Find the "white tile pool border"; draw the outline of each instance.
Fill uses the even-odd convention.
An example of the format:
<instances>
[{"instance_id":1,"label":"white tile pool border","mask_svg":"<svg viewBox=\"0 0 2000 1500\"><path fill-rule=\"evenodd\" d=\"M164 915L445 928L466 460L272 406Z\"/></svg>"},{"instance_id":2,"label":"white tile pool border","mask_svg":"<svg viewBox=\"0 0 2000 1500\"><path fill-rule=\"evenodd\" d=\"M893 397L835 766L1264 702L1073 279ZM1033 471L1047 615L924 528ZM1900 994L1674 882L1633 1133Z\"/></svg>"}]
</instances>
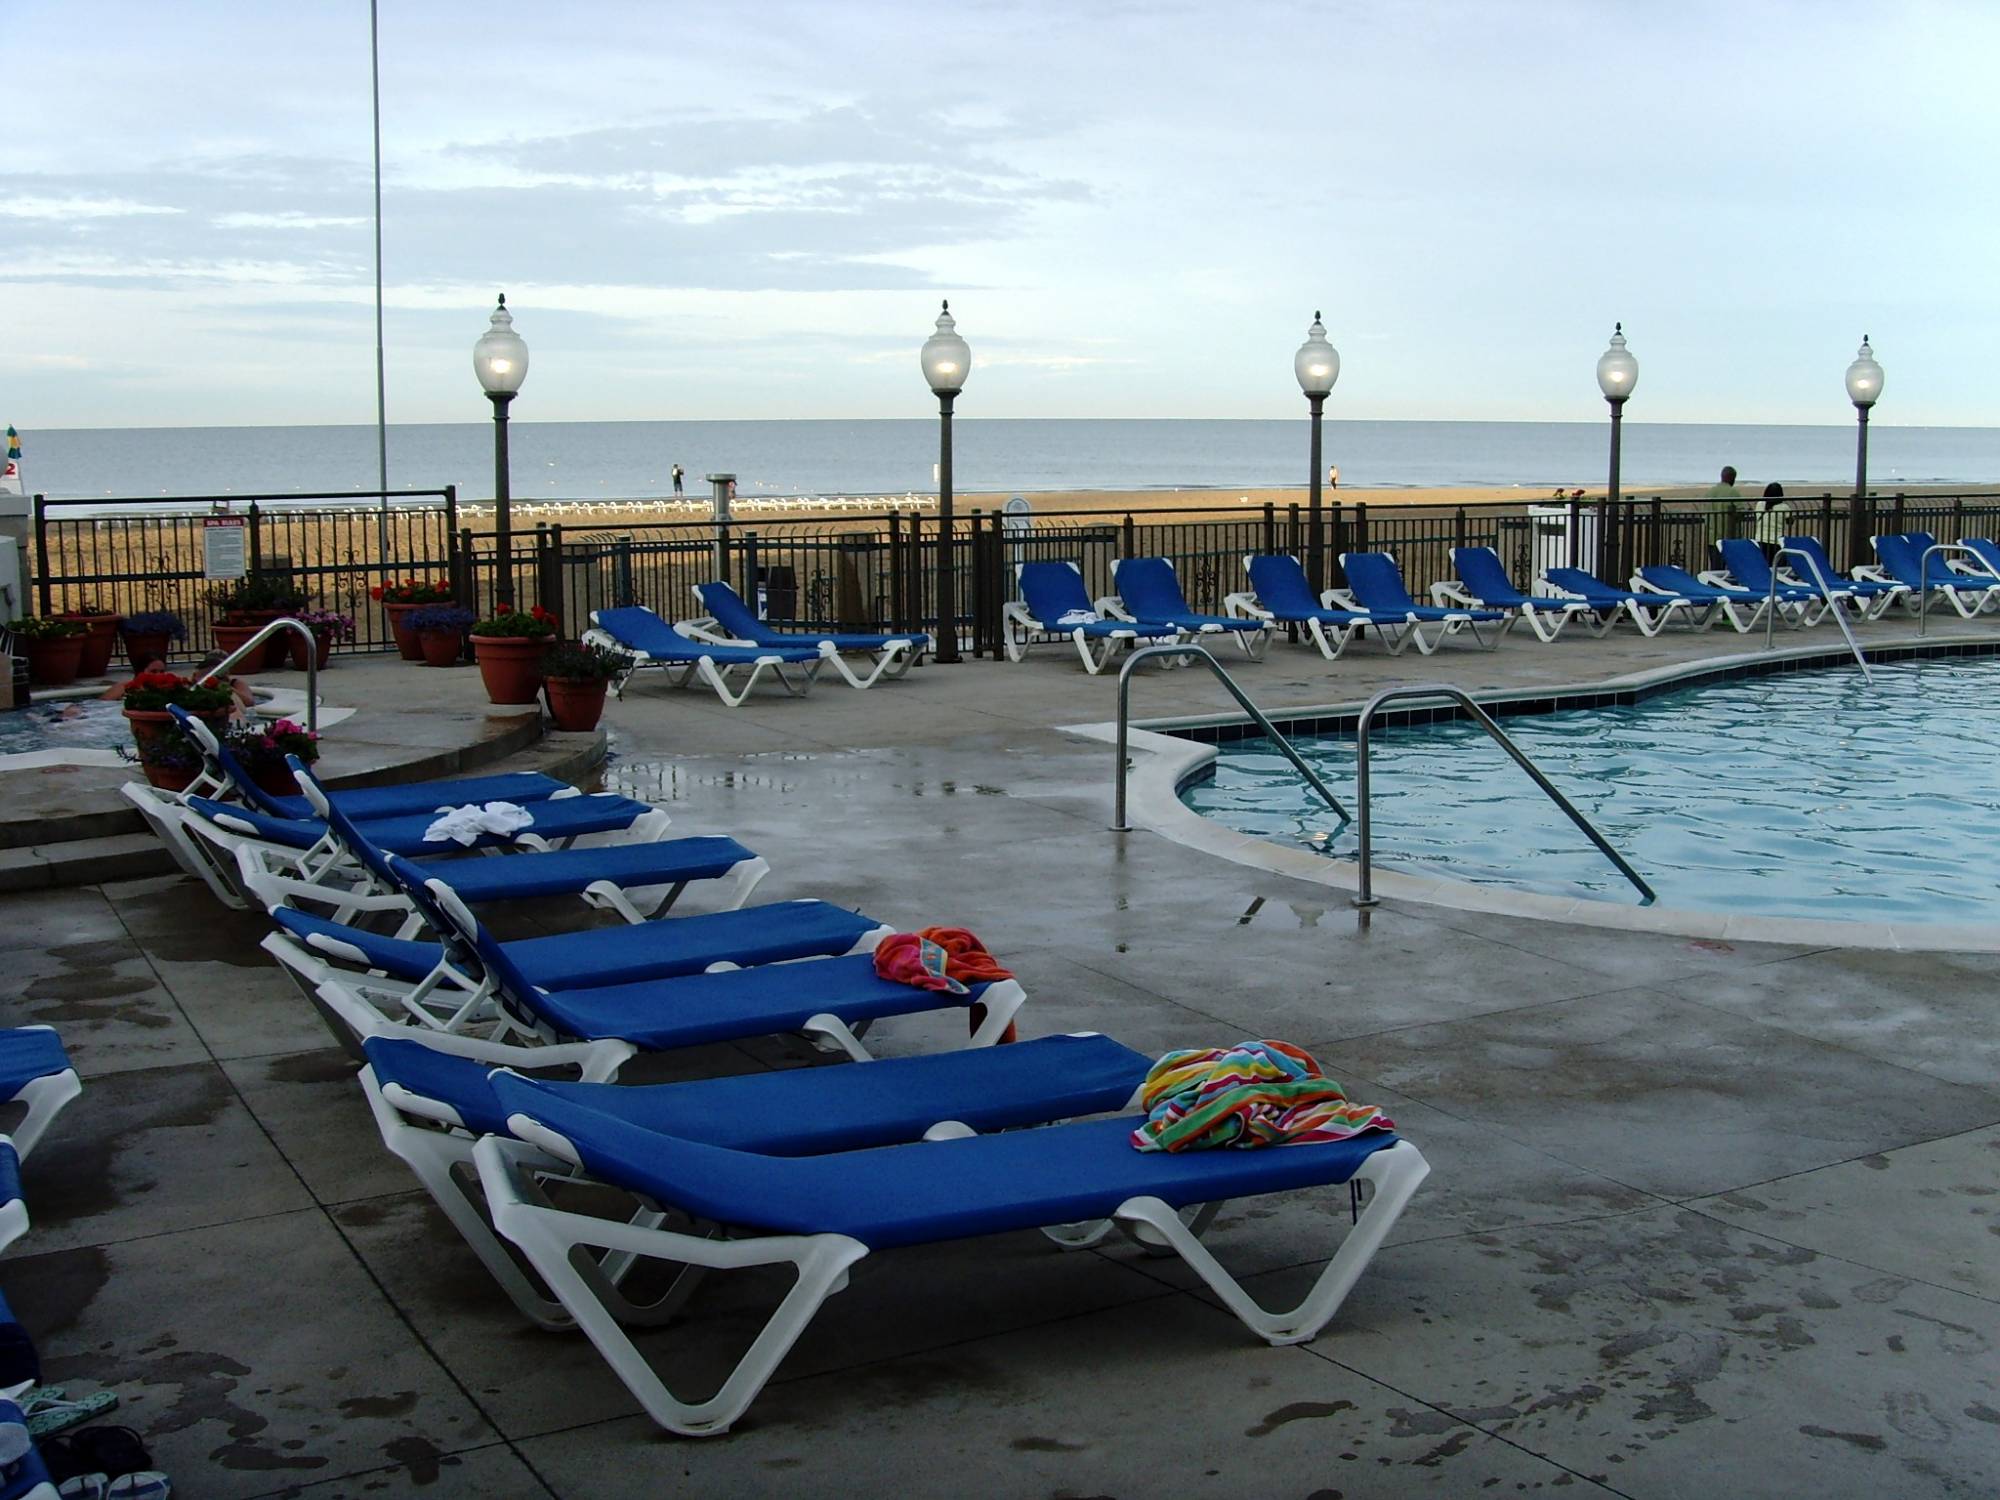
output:
<instances>
[{"instance_id":1,"label":"white tile pool border","mask_svg":"<svg viewBox=\"0 0 2000 1500\"><path fill-rule=\"evenodd\" d=\"M1968 953L2000 952L2000 924L1905 924L1751 915L1623 905L1607 901L1546 895L1492 885L1397 873L1378 864L1373 873L1374 892L1383 899L1574 925L1730 942L1769 942L1829 948ZM1127 741L1132 757L1127 802L1129 824L1240 865L1349 893L1358 890L1357 865L1233 830L1192 810L1180 799L1180 788L1217 758L1219 746L1139 727L1136 720ZM1732 667L1825 654L1821 648L1711 658L1580 685L1472 692L1481 704L1651 687ZM1358 713L1358 702L1284 709L1273 717L1284 720ZM1061 726L1061 733L1115 745L1115 723ZM1163 722L1205 726L1244 721L1240 715L1220 715ZM1941 648L1991 637L1935 637L1928 644Z\"/></svg>"}]
</instances>

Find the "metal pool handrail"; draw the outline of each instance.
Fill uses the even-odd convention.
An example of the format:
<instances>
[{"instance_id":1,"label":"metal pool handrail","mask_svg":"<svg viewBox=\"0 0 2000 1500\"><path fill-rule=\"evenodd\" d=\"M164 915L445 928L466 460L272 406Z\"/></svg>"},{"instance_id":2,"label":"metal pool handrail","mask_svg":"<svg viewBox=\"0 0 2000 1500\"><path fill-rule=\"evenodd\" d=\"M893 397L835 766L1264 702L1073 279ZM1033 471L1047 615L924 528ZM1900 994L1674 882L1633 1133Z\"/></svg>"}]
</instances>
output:
<instances>
[{"instance_id":1,"label":"metal pool handrail","mask_svg":"<svg viewBox=\"0 0 2000 1500\"><path fill-rule=\"evenodd\" d=\"M1986 570L1986 575L2000 580L2000 575L1993 572L1984 558L1973 549L1962 543L1935 543L1923 552L1918 570L1919 584L1919 636L1926 634L1928 600L1932 589L1928 567L1929 561L1933 554L1952 551L1964 552L1971 556L1980 567Z\"/></svg>"},{"instance_id":2,"label":"metal pool handrail","mask_svg":"<svg viewBox=\"0 0 2000 1500\"><path fill-rule=\"evenodd\" d=\"M1653 888L1580 812L1469 694L1450 684L1424 684L1385 688L1370 698L1362 710L1356 725L1358 827L1359 847L1359 890L1352 904L1367 908L1379 903L1372 893L1372 860L1369 735L1373 717L1385 703L1400 699L1443 697L1457 702L1478 723L1640 892L1648 904L1657 899Z\"/></svg>"},{"instance_id":3,"label":"metal pool handrail","mask_svg":"<svg viewBox=\"0 0 2000 1500\"><path fill-rule=\"evenodd\" d=\"M1287 738L1262 713L1227 672L1203 646L1188 644L1162 644L1144 647L1132 652L1123 665L1119 677L1116 743L1115 804L1112 831L1131 832L1126 816L1130 678L1135 667L1145 660L1168 654L1201 659L1249 716L1278 747L1304 779L1345 824L1352 818L1320 777L1303 760Z\"/></svg>"},{"instance_id":4,"label":"metal pool handrail","mask_svg":"<svg viewBox=\"0 0 2000 1500\"><path fill-rule=\"evenodd\" d=\"M283 617L268 622L238 648L196 679L197 684L210 682L222 675L261 646L275 633L288 628L298 633L306 642L307 682L307 731L317 734L317 641L309 628L296 618Z\"/></svg>"},{"instance_id":5,"label":"metal pool handrail","mask_svg":"<svg viewBox=\"0 0 2000 1500\"><path fill-rule=\"evenodd\" d=\"M1867 681L1872 686L1872 671L1839 603L1834 597L1828 581L1816 558L1802 550L1779 546L1771 558L1769 567L1770 579L1766 608L1766 650L1773 649L1775 622L1777 609L1778 567L1786 556L1803 560L1840 628Z\"/></svg>"}]
</instances>

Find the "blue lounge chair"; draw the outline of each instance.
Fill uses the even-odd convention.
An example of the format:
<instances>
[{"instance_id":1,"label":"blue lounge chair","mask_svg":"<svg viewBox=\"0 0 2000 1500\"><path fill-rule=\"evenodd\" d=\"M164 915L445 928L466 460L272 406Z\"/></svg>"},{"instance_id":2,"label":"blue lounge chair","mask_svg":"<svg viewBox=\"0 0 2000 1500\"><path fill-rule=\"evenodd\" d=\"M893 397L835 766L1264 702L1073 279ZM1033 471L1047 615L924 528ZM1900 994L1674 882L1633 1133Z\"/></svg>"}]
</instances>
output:
<instances>
[{"instance_id":1,"label":"blue lounge chair","mask_svg":"<svg viewBox=\"0 0 2000 1500\"><path fill-rule=\"evenodd\" d=\"M1579 567L1551 567L1542 580L1549 589L1581 599L1605 617L1614 621L1621 612L1647 637L1656 636L1680 611L1684 616L1682 623L1696 629L1706 621L1706 612L1698 614L1695 602L1684 597L1612 587Z\"/></svg>"},{"instance_id":2,"label":"blue lounge chair","mask_svg":"<svg viewBox=\"0 0 2000 1500\"><path fill-rule=\"evenodd\" d=\"M559 896L580 897L587 905L613 911L630 923L647 920L673 905L690 882L713 886L708 910L736 910L768 872L769 864L731 838L693 837L492 858L432 857L415 862L425 877L442 880L468 905ZM396 882L385 855L327 794L308 768L293 760L294 773L309 806L317 810L337 859L302 864L295 853L248 840L238 855L243 883L269 911L288 904L310 910L327 909L345 923L383 912L403 918L402 937L421 929L423 920Z\"/></svg>"},{"instance_id":3,"label":"blue lounge chair","mask_svg":"<svg viewBox=\"0 0 2000 1500\"><path fill-rule=\"evenodd\" d=\"M1113 583L1119 594L1116 602L1106 601L1107 609L1132 622L1152 626L1170 626L1188 635L1225 635L1254 660L1263 658L1275 629L1269 621L1195 612L1187 605L1173 562L1165 557L1120 559L1112 564Z\"/></svg>"},{"instance_id":4,"label":"blue lounge chair","mask_svg":"<svg viewBox=\"0 0 2000 1500\"><path fill-rule=\"evenodd\" d=\"M1410 595L1404 579L1392 555L1384 552L1341 553L1341 563L1347 579L1347 593L1358 608L1374 616L1402 617L1421 655L1429 655L1448 637L1468 630L1481 649L1494 649L1502 632L1496 631L1490 643L1478 628L1483 623L1505 626L1508 617L1498 609L1470 609L1421 604ZM1425 622L1442 627L1427 641L1420 627Z\"/></svg>"},{"instance_id":5,"label":"blue lounge chair","mask_svg":"<svg viewBox=\"0 0 2000 1500\"><path fill-rule=\"evenodd\" d=\"M853 687L864 690L883 678L901 677L932 647L929 635L922 632L891 634L794 632L779 631L758 618L730 584L719 581L695 585L696 598L708 616L680 623L679 629L695 639L757 647L802 647L820 650L837 672ZM849 654L873 657L873 669L859 676L843 658Z\"/></svg>"},{"instance_id":6,"label":"blue lounge chair","mask_svg":"<svg viewBox=\"0 0 2000 1500\"><path fill-rule=\"evenodd\" d=\"M28 1434L26 1416L13 1400L0 1399L0 1427L8 1430L3 1442L9 1450L21 1449L19 1456L0 1464L0 1500L59 1500L58 1491L40 1454Z\"/></svg>"},{"instance_id":7,"label":"blue lounge chair","mask_svg":"<svg viewBox=\"0 0 2000 1500\"><path fill-rule=\"evenodd\" d=\"M46 1025L31 1025L0 1029L0 1102L20 1106L24 1114L7 1132L20 1159L26 1160L59 1112L81 1093L80 1081L56 1032Z\"/></svg>"},{"instance_id":8,"label":"blue lounge chair","mask_svg":"<svg viewBox=\"0 0 2000 1500\"><path fill-rule=\"evenodd\" d=\"M1253 1333L1276 1346L1309 1340L1331 1319L1429 1170L1416 1147L1382 1131L1344 1141L1273 1149L1144 1153L1129 1141L1139 1116L1123 1116L808 1157L776 1156L688 1140L613 1115L534 1080L501 1071L490 1080L514 1138L486 1135L473 1152L497 1231L518 1248L653 1419L673 1432L699 1437L724 1432L750 1405L828 1295L845 1285L850 1268L874 1251L1085 1221L1112 1220L1146 1242L1175 1250ZM690 1404L672 1395L576 1262L585 1247L713 1270L772 1265L796 1268L797 1282L713 1397ZM1375 1191L1299 1307L1275 1314L1260 1307L1197 1238L1215 1204L1268 1193L1347 1186L1361 1180ZM568 1165L661 1209L679 1208L698 1222L730 1225L730 1237L582 1215L550 1206L534 1179ZM1201 1206L1192 1225L1180 1210Z\"/></svg>"},{"instance_id":9,"label":"blue lounge chair","mask_svg":"<svg viewBox=\"0 0 2000 1500\"><path fill-rule=\"evenodd\" d=\"M0 1251L6 1250L29 1229L29 1220L20 1179L20 1159L13 1142L6 1136L0 1134Z\"/></svg>"},{"instance_id":10,"label":"blue lounge chair","mask_svg":"<svg viewBox=\"0 0 2000 1500\"><path fill-rule=\"evenodd\" d=\"M1451 554L1457 580L1432 584L1433 600L1439 605L1453 604L1502 612L1508 617L1502 627L1503 634L1518 622L1525 623L1539 640L1552 643L1572 620L1582 620L1584 628L1599 636L1609 632L1617 616L1602 616L1578 599L1525 594L1513 585L1497 552L1488 546L1454 548Z\"/></svg>"},{"instance_id":11,"label":"blue lounge chair","mask_svg":"<svg viewBox=\"0 0 2000 1500\"><path fill-rule=\"evenodd\" d=\"M1810 580L1815 577L1852 596L1866 619L1876 619L1899 601L1910 602L1915 598L1908 585L1898 582L1844 575L1835 569L1820 540L1812 536L1785 536L1782 546L1803 555L1805 561L1792 563L1795 576Z\"/></svg>"},{"instance_id":12,"label":"blue lounge chair","mask_svg":"<svg viewBox=\"0 0 2000 1500\"><path fill-rule=\"evenodd\" d=\"M440 807L502 801L524 804L577 793L571 785L540 773L521 772L336 791L329 794L349 817L364 820L430 813ZM204 722L174 705L167 710L203 755L203 770L192 790L218 798L233 794L246 804L273 818L303 819L315 816L303 796L275 796L263 790Z\"/></svg>"},{"instance_id":13,"label":"blue lounge chair","mask_svg":"<svg viewBox=\"0 0 2000 1500\"><path fill-rule=\"evenodd\" d=\"M2000 579L2000 546L1993 539L1969 537L1963 539L1962 544L1972 552L1974 559L1989 575Z\"/></svg>"},{"instance_id":14,"label":"blue lounge chair","mask_svg":"<svg viewBox=\"0 0 2000 1500\"><path fill-rule=\"evenodd\" d=\"M1921 546L1910 536L1881 536L1871 538L1884 575L1897 582L1942 596L1961 617L1968 619L2000 605L2000 579L1955 572L1949 565L1946 554L1930 554L1927 565L1924 559L1930 545L1928 537Z\"/></svg>"},{"instance_id":15,"label":"blue lounge chair","mask_svg":"<svg viewBox=\"0 0 2000 1500\"><path fill-rule=\"evenodd\" d=\"M1073 642L1087 672L1099 674L1120 646L1173 643L1181 637L1181 628L1170 624L1136 623L1107 617L1106 611L1088 598L1078 566L1070 562L1026 562L1015 568L1021 599L1004 604L1002 614L1003 643L1010 660L1019 662L1038 639L1067 639Z\"/></svg>"},{"instance_id":16,"label":"blue lounge chair","mask_svg":"<svg viewBox=\"0 0 2000 1500\"><path fill-rule=\"evenodd\" d=\"M726 706L739 707L767 671L793 696L805 696L822 666L837 653L816 645L735 647L696 641L681 633L644 605L593 611L593 628L583 639L628 654L633 664L613 681L613 691L619 698L634 673L647 668L659 668L673 687L686 687L698 680L713 689ZM745 673L740 690L729 687L731 674Z\"/></svg>"},{"instance_id":17,"label":"blue lounge chair","mask_svg":"<svg viewBox=\"0 0 2000 1500\"><path fill-rule=\"evenodd\" d=\"M1370 626L1377 628L1392 655L1399 654L1410 641L1401 620L1384 620L1366 611L1331 607L1332 591L1322 600L1315 600L1303 568L1295 557L1276 554L1247 555L1244 566L1251 586L1247 592L1232 594L1225 601L1225 608L1233 615L1300 627L1328 661L1337 659L1361 629Z\"/></svg>"},{"instance_id":18,"label":"blue lounge chair","mask_svg":"<svg viewBox=\"0 0 2000 1500\"><path fill-rule=\"evenodd\" d=\"M1773 583L1780 616L1794 626L1809 626L1817 623L1831 608L1842 606L1853 597L1852 592L1830 583L1825 590L1809 584L1791 582L1775 576L1759 544L1749 539L1731 538L1720 541L1718 545L1729 576L1744 589L1767 598L1773 597Z\"/></svg>"},{"instance_id":19,"label":"blue lounge chair","mask_svg":"<svg viewBox=\"0 0 2000 1500\"><path fill-rule=\"evenodd\" d=\"M1761 623L1768 604L1768 595L1706 582L1676 565L1648 565L1640 567L1632 580L1635 590L1689 600L1705 609L1702 623L1710 625L1724 619L1739 633L1746 633ZM1796 619L1788 619L1788 624L1796 625Z\"/></svg>"},{"instance_id":20,"label":"blue lounge chair","mask_svg":"<svg viewBox=\"0 0 2000 1500\"><path fill-rule=\"evenodd\" d=\"M1010 1046L891 1059L849 1067L794 1068L674 1084L550 1083L556 1092L641 1127L733 1149L780 1155L811 1155L904 1143L939 1134L1007 1129L1131 1107L1151 1059L1098 1034L1051 1036ZM574 1326L568 1313L525 1275L492 1231L465 1178L479 1136L507 1133L506 1114L488 1079L493 1064L452 1051L459 1039L431 1036L416 1040L373 1034L362 1042L368 1064L358 1075L386 1147L407 1164L525 1317L551 1330ZM660 1302L635 1307L618 1291L629 1258L597 1266L600 1296L621 1322L652 1322L665 1309ZM513 1067L537 1068L543 1060L523 1049Z\"/></svg>"}]
</instances>

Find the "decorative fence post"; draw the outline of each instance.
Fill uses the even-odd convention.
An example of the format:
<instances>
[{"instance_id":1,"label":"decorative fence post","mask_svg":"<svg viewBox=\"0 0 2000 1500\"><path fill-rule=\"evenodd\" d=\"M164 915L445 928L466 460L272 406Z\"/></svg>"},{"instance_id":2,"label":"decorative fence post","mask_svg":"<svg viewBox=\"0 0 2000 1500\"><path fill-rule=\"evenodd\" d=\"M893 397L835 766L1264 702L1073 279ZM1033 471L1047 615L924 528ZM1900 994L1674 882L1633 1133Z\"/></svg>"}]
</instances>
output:
<instances>
[{"instance_id":1,"label":"decorative fence post","mask_svg":"<svg viewBox=\"0 0 2000 1500\"><path fill-rule=\"evenodd\" d=\"M1263 505L1262 536L1261 551L1268 556L1277 552L1277 537L1275 505L1267 500Z\"/></svg>"},{"instance_id":2,"label":"decorative fence post","mask_svg":"<svg viewBox=\"0 0 2000 1500\"><path fill-rule=\"evenodd\" d=\"M906 599L903 550L902 518L899 512L892 510L888 513L888 558L890 630L901 631L909 629Z\"/></svg>"},{"instance_id":3,"label":"decorative fence post","mask_svg":"<svg viewBox=\"0 0 2000 1500\"><path fill-rule=\"evenodd\" d=\"M35 574L39 599L39 613L46 617L53 614L50 576L51 572L48 543L45 494L37 493L33 498L33 518L36 558Z\"/></svg>"},{"instance_id":4,"label":"decorative fence post","mask_svg":"<svg viewBox=\"0 0 2000 1500\"><path fill-rule=\"evenodd\" d=\"M249 576L254 578L261 572L262 562L261 529L261 512L259 504L253 500L248 507L247 567Z\"/></svg>"}]
</instances>

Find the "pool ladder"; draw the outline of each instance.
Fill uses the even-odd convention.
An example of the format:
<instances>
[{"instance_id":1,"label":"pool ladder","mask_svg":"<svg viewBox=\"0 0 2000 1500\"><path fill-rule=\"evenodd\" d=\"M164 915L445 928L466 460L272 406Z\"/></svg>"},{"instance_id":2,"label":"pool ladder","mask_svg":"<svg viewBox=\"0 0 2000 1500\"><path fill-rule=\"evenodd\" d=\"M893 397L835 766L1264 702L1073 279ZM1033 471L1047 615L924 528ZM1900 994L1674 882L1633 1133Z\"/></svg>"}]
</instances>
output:
<instances>
[{"instance_id":1,"label":"pool ladder","mask_svg":"<svg viewBox=\"0 0 2000 1500\"><path fill-rule=\"evenodd\" d=\"M1324 782L1206 649L1191 643L1148 646L1132 652L1123 664L1119 680L1113 832L1128 832L1127 799L1130 677L1141 661L1172 655L1201 660L1342 821L1357 823L1360 883L1353 904L1366 909L1379 903L1372 890L1372 847L1370 733L1376 713L1388 702L1444 698L1462 708L1601 851L1649 904L1658 898L1652 887L1468 693L1448 683L1392 686L1375 693L1363 706L1356 725L1356 793L1358 817L1351 817Z\"/></svg>"},{"instance_id":2,"label":"pool ladder","mask_svg":"<svg viewBox=\"0 0 2000 1500\"><path fill-rule=\"evenodd\" d=\"M220 679L226 682L229 669L258 652L273 635L288 629L300 635L306 643L307 681L307 732L317 734L318 695L316 690L317 668L317 641L310 629L295 618L283 617L268 622L238 648L197 678L197 683L207 683Z\"/></svg>"},{"instance_id":3,"label":"pool ladder","mask_svg":"<svg viewBox=\"0 0 2000 1500\"><path fill-rule=\"evenodd\" d=\"M1836 597L1817 559L1811 553L1779 545L1769 561L1770 578L1766 603L1766 650L1772 650L1778 604L1779 566L1786 557L1802 561L1825 601L1827 610L1832 613L1867 682L1872 686L1872 671L1860 645L1849 624L1844 607ZM1924 623L1920 612L1920 635ZM1927 567L1929 553L1925 553L1925 563Z\"/></svg>"}]
</instances>

